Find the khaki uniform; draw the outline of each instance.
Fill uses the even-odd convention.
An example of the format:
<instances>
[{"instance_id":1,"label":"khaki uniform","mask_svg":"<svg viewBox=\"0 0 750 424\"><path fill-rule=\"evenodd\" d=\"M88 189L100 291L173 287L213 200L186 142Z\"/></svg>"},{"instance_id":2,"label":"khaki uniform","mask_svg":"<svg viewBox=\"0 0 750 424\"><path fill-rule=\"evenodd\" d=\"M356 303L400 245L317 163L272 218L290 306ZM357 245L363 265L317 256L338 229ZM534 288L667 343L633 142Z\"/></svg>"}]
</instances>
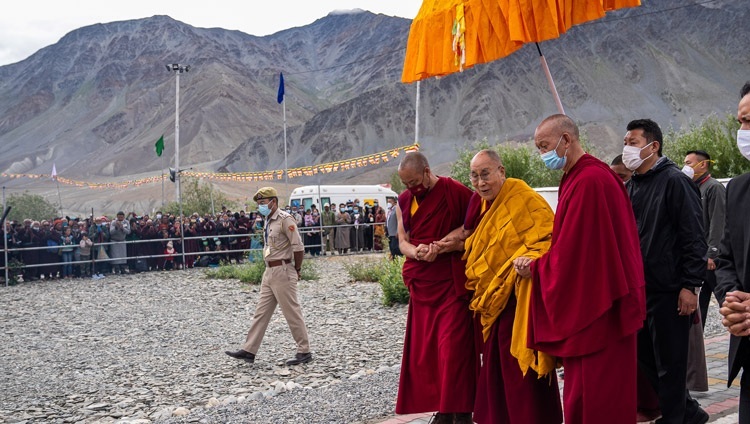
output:
<instances>
[{"instance_id":1,"label":"khaki uniform","mask_svg":"<svg viewBox=\"0 0 750 424\"><path fill-rule=\"evenodd\" d=\"M242 349L253 354L257 354L268 325L278 303L287 322L293 337L297 345L297 353L306 353L310 352L308 336L297 294L297 273L294 267L293 252L303 251L304 247L297 226L295 218L287 212L278 209L267 218L264 234L265 245L263 251L266 268L262 278L260 293L253 320Z\"/></svg>"}]
</instances>

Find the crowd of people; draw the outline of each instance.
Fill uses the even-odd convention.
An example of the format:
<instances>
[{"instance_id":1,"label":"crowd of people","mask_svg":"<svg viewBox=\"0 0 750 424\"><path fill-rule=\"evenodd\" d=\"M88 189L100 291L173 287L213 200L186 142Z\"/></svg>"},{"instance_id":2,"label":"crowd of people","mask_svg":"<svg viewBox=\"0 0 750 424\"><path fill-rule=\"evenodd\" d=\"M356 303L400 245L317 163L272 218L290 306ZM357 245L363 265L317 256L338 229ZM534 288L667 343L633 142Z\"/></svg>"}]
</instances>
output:
<instances>
[{"instance_id":1,"label":"crowd of people","mask_svg":"<svg viewBox=\"0 0 750 424\"><path fill-rule=\"evenodd\" d=\"M7 240L9 265L13 268L14 277L27 281L42 279L102 278L109 273L117 274L211 266L224 262L243 263L251 249L260 250L263 245L264 219L258 212L233 212L222 206L221 213L200 215L196 213L186 217L183 225L176 215L157 211L153 216L121 211L111 218L104 216L82 218L74 217L57 217L39 221L28 219L21 221L6 221L0 232ZM356 199L340 206L339 211L334 213L327 204L322 215L314 204L306 210L288 205L285 209L296 221L307 253L313 256L384 250L382 240L385 236L385 212L379 205L360 204ZM5 255L0 254L0 266L4 266Z\"/></svg>"}]
</instances>

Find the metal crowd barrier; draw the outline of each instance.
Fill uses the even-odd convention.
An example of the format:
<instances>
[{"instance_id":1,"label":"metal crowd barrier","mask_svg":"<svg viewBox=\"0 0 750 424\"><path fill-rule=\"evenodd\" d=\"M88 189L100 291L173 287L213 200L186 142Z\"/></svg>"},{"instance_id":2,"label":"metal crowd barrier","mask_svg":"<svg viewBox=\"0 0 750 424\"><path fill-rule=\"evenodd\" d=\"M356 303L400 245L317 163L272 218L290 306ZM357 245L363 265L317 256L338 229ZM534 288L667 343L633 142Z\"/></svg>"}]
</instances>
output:
<instances>
[{"instance_id":1,"label":"metal crowd barrier","mask_svg":"<svg viewBox=\"0 0 750 424\"><path fill-rule=\"evenodd\" d=\"M54 248L60 249L69 247L73 247L73 252L80 247L76 244L71 245L24 247L17 247L9 248L3 254L7 261L0 269L5 273L5 285L9 285L9 272L16 269L24 269L48 267L60 267L59 272L62 276L62 267L68 264L74 266L91 263L93 272L97 264L125 260L128 267L130 261L142 259L160 259L172 256L179 259L184 270L187 257L209 255L227 256L238 253L240 258L245 258L254 251L261 253L262 247L252 248L253 238L262 246L263 233L244 233L242 234L210 235L177 238L179 237L141 240L128 240L117 242L94 243L91 248L91 259L67 262L63 262L59 254L59 261L30 264L23 263L20 267L8 266L8 262L14 259L21 259L24 251L44 251ZM385 223L354 224L307 227L299 227L306 253L313 253L310 248L319 248L321 254L325 253L329 243L331 248L330 252L339 253L335 246L335 233L337 229L348 228L357 234L354 238L354 245L350 246L344 254L350 255L364 253L374 250L376 237L375 226L382 226L385 234ZM111 258L107 252L108 257L104 259L95 257L94 251L102 246L106 247L117 244L133 245L149 243L165 243L171 240L175 246L175 254L128 255L123 258ZM212 242L216 240L221 241L221 246L225 245L225 240L246 239L251 247L239 249L223 249L207 251L200 249L204 240ZM185 252L184 241L194 240L198 241L198 251ZM320 243L310 244L304 244L307 234L320 234ZM365 242L364 237L360 238L358 232L363 230L370 226L371 237ZM381 244L381 251L388 251L388 239L384 235ZM176 242L181 242L182 247L178 253ZM225 246L231 246L232 242L228 242ZM330 240L325 239L330 235Z\"/></svg>"}]
</instances>

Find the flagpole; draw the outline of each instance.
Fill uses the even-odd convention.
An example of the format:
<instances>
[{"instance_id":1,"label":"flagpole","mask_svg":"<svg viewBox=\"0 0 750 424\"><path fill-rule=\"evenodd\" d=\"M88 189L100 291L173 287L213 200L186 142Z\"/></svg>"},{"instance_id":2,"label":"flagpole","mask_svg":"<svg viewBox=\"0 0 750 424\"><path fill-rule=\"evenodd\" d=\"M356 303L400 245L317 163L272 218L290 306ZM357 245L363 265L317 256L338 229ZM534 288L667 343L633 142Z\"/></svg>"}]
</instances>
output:
<instances>
[{"instance_id":1,"label":"flagpole","mask_svg":"<svg viewBox=\"0 0 750 424\"><path fill-rule=\"evenodd\" d=\"M161 209L163 209L165 205L165 181L164 183L165 177L165 165L164 160L165 160L163 155L159 155L161 156L162 166L161 183L162 181L162 200Z\"/></svg>"},{"instance_id":2,"label":"flagpole","mask_svg":"<svg viewBox=\"0 0 750 424\"><path fill-rule=\"evenodd\" d=\"M420 93L420 82L422 81L417 81L416 89L416 93L415 116L415 143L419 143L419 115Z\"/></svg>"},{"instance_id":3,"label":"flagpole","mask_svg":"<svg viewBox=\"0 0 750 424\"><path fill-rule=\"evenodd\" d=\"M63 210L61 196L59 187L59 183L57 175L56 166L56 165L53 161L53 166L51 176L53 180L55 180L56 184L59 203L60 211L60 217L63 217Z\"/></svg>"},{"instance_id":4,"label":"flagpole","mask_svg":"<svg viewBox=\"0 0 750 424\"><path fill-rule=\"evenodd\" d=\"M60 190L59 186L59 182L57 178L58 177L55 178L57 189L57 191L60 208L60 216L61 218L64 217Z\"/></svg>"},{"instance_id":5,"label":"flagpole","mask_svg":"<svg viewBox=\"0 0 750 424\"><path fill-rule=\"evenodd\" d=\"M288 195L289 194L288 181L288 166L287 143L287 128L286 115L285 100L285 96L282 101L283 115L283 126L284 148L285 174L285 189Z\"/></svg>"}]
</instances>

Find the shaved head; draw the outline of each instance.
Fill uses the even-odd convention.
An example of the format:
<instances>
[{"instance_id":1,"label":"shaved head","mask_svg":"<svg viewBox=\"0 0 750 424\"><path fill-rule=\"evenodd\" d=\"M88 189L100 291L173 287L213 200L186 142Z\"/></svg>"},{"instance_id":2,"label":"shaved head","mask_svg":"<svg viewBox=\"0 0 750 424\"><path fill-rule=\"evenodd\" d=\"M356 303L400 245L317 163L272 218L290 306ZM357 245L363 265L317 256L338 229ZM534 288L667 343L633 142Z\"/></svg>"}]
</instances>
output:
<instances>
[{"instance_id":1,"label":"shaved head","mask_svg":"<svg viewBox=\"0 0 750 424\"><path fill-rule=\"evenodd\" d=\"M578 127L572 119L566 115L562 114L555 114L546 118L539 124L538 128L546 127L557 133L568 133L578 140L579 136L579 131Z\"/></svg>"},{"instance_id":2,"label":"shaved head","mask_svg":"<svg viewBox=\"0 0 750 424\"><path fill-rule=\"evenodd\" d=\"M424 171L424 169L430 167L427 158L420 152L409 152L405 154L405 155L401 162L400 162L398 170L408 170L420 173Z\"/></svg>"},{"instance_id":3,"label":"shaved head","mask_svg":"<svg viewBox=\"0 0 750 424\"><path fill-rule=\"evenodd\" d=\"M478 159L485 158L493 164L497 166L502 166L500 155L494 150L490 149L483 149L478 152L471 161L473 162Z\"/></svg>"}]
</instances>

